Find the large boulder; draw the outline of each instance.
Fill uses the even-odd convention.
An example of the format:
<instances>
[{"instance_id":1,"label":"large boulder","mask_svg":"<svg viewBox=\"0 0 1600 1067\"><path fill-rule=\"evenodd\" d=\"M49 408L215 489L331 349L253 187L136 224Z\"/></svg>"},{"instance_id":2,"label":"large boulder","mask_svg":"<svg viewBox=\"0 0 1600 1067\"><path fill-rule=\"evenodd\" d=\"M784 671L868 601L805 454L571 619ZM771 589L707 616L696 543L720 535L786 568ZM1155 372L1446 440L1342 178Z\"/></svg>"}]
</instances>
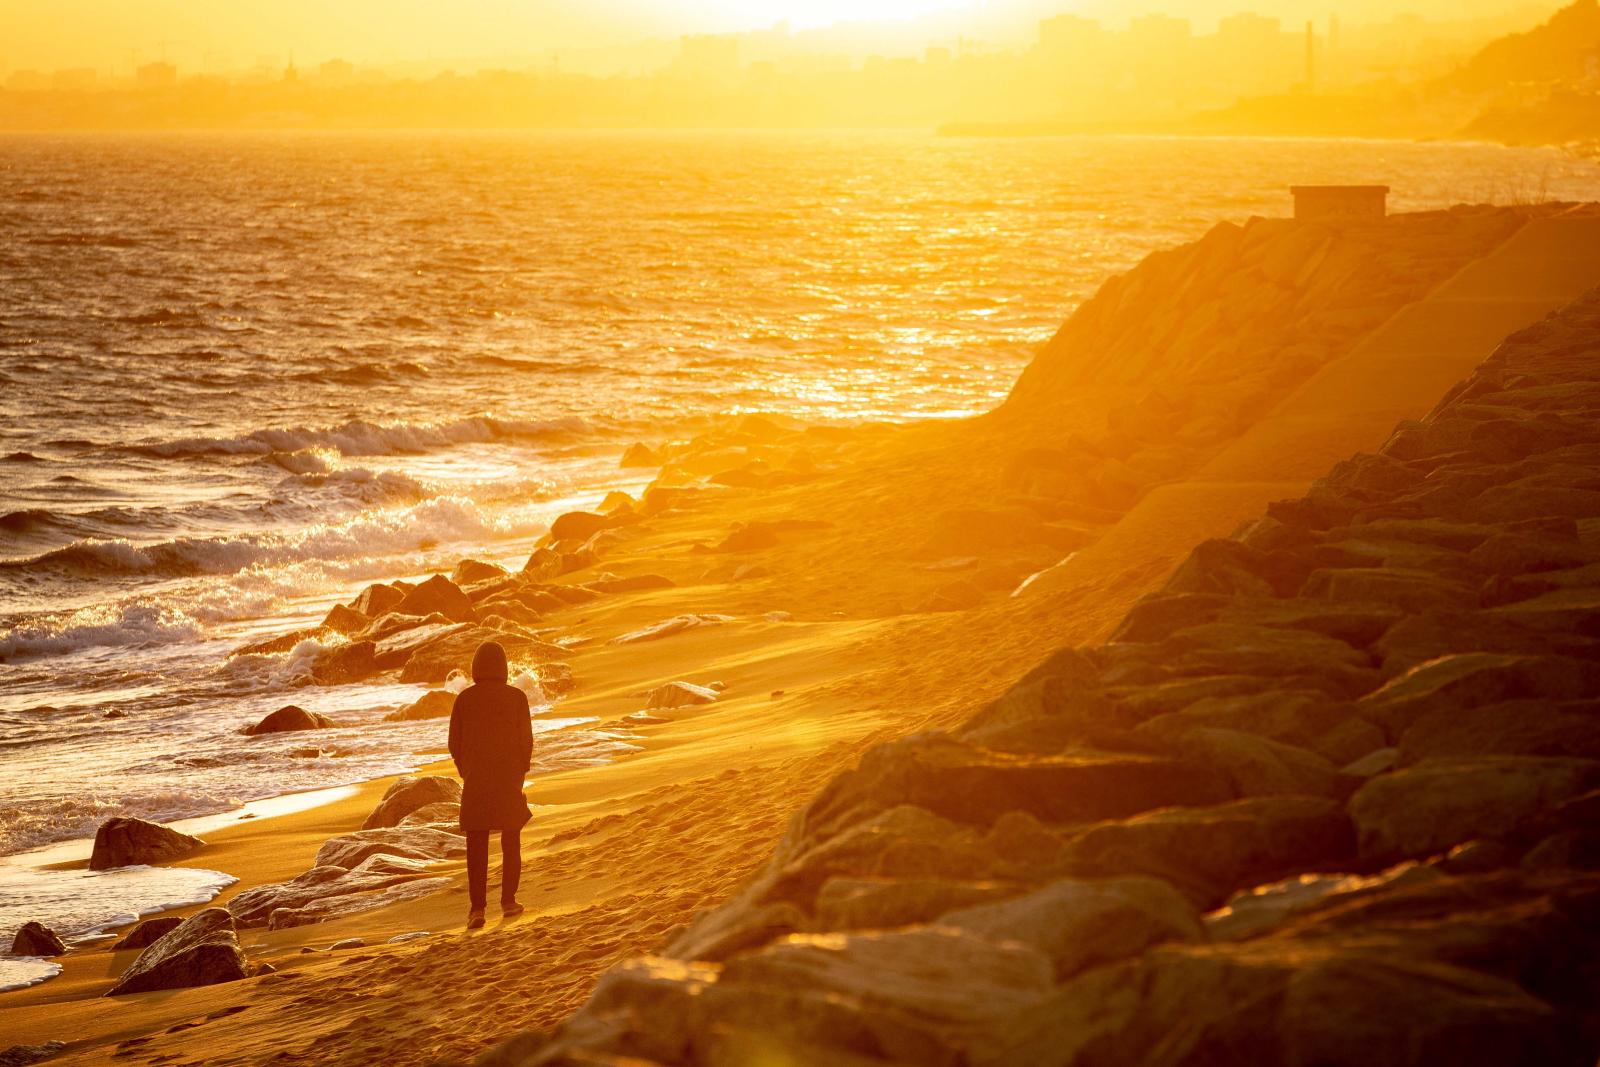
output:
<instances>
[{"instance_id":1,"label":"large boulder","mask_svg":"<svg viewBox=\"0 0 1600 1067\"><path fill-rule=\"evenodd\" d=\"M1244 732L1224 729L1197 729L1184 734L1177 742L1178 749L1186 758L1212 766L1225 773L1239 798L1298 794L1330 797L1348 792L1336 767L1325 758L1308 750Z\"/></svg>"},{"instance_id":2,"label":"large boulder","mask_svg":"<svg viewBox=\"0 0 1600 1067\"><path fill-rule=\"evenodd\" d=\"M900 878L830 878L817 893L814 909L819 926L828 930L886 929L931 922L948 912L1016 897L1026 891L1024 886L1003 882L958 881L940 878Z\"/></svg>"},{"instance_id":3,"label":"large boulder","mask_svg":"<svg viewBox=\"0 0 1600 1067\"><path fill-rule=\"evenodd\" d=\"M451 715L455 701L455 694L442 690L434 690L426 693L415 702L385 716L385 721L413 721L447 717Z\"/></svg>"},{"instance_id":4,"label":"large boulder","mask_svg":"<svg viewBox=\"0 0 1600 1067\"><path fill-rule=\"evenodd\" d=\"M1576 700L1600 695L1600 664L1565 656L1518 656L1479 651L1439 657L1416 665L1364 697L1358 704L1359 713L1385 730L1390 739L1397 739L1414 723L1429 713L1445 715L1517 698L1542 698L1550 700Z\"/></svg>"},{"instance_id":5,"label":"large boulder","mask_svg":"<svg viewBox=\"0 0 1600 1067\"><path fill-rule=\"evenodd\" d=\"M280 907L273 910L265 924L270 931L305 926L388 907L418 899L447 889L454 879L446 877L414 877L390 884L383 888L321 896L298 907Z\"/></svg>"},{"instance_id":6,"label":"large boulder","mask_svg":"<svg viewBox=\"0 0 1600 1067\"><path fill-rule=\"evenodd\" d=\"M203 840L171 829L159 824L129 817L112 817L97 828L89 867L93 870L103 870L133 865L161 863L206 844Z\"/></svg>"},{"instance_id":7,"label":"large boulder","mask_svg":"<svg viewBox=\"0 0 1600 1067\"><path fill-rule=\"evenodd\" d=\"M508 577L509 571L497 565L472 559L463 559L454 568L450 577L451 582L459 587L463 587Z\"/></svg>"},{"instance_id":8,"label":"large boulder","mask_svg":"<svg viewBox=\"0 0 1600 1067\"><path fill-rule=\"evenodd\" d=\"M1507 755L1565 756L1600 759L1600 701L1515 700L1465 709L1443 708L1425 714L1400 736L1399 764L1410 765L1429 758Z\"/></svg>"},{"instance_id":9,"label":"large boulder","mask_svg":"<svg viewBox=\"0 0 1600 1067\"><path fill-rule=\"evenodd\" d=\"M375 663L378 670L402 669L420 648L446 637L472 629L472 624L443 622L443 616L434 616L440 621L411 626L388 635L377 641L375 651Z\"/></svg>"},{"instance_id":10,"label":"large boulder","mask_svg":"<svg viewBox=\"0 0 1600 1067\"><path fill-rule=\"evenodd\" d=\"M1197 911L1173 887L1156 879L1135 877L1110 880L1064 880L1022 897L949 912L937 920L939 926L954 928L994 943L1017 942L1033 946L1052 960L1057 982L1088 969L1139 954L1151 946L1166 941L1200 942L1207 939Z\"/></svg>"},{"instance_id":11,"label":"large boulder","mask_svg":"<svg viewBox=\"0 0 1600 1067\"><path fill-rule=\"evenodd\" d=\"M112 951L130 949L144 949L178 926L184 921L181 917L168 916L147 920L139 924L111 946Z\"/></svg>"},{"instance_id":12,"label":"large boulder","mask_svg":"<svg viewBox=\"0 0 1600 1067\"><path fill-rule=\"evenodd\" d=\"M369 627L372 622L372 618L340 603L334 606L323 619L322 626L337 633L349 636L357 634Z\"/></svg>"},{"instance_id":13,"label":"large boulder","mask_svg":"<svg viewBox=\"0 0 1600 1067\"><path fill-rule=\"evenodd\" d=\"M652 574L640 574L621 578L604 580L587 583L587 588L603 593L614 594L655 590L675 587L676 583L662 575Z\"/></svg>"},{"instance_id":14,"label":"large boulder","mask_svg":"<svg viewBox=\"0 0 1600 1067\"><path fill-rule=\"evenodd\" d=\"M1308 870L1327 869L1350 861L1355 851L1355 831L1341 805L1330 799L1306 796L1271 796L1203 808L1171 808L1128 819L1099 823L1068 843L1062 865L1078 877L1112 877L1136 875L1160 878L1184 892L1198 907L1209 909L1220 906L1233 891Z\"/></svg>"},{"instance_id":15,"label":"large boulder","mask_svg":"<svg viewBox=\"0 0 1600 1067\"><path fill-rule=\"evenodd\" d=\"M248 976L249 964L238 943L233 916L223 908L208 908L186 919L142 952L117 983L105 996L118 996L133 993L204 986L239 980Z\"/></svg>"},{"instance_id":16,"label":"large boulder","mask_svg":"<svg viewBox=\"0 0 1600 1067\"><path fill-rule=\"evenodd\" d=\"M455 834L459 825L460 803L441 801L426 805L413 811L401 820L399 827L428 826L444 829Z\"/></svg>"},{"instance_id":17,"label":"large boulder","mask_svg":"<svg viewBox=\"0 0 1600 1067\"><path fill-rule=\"evenodd\" d=\"M288 705L270 714L257 723L244 729L242 733L249 736L334 728L337 724L327 716L292 705Z\"/></svg>"},{"instance_id":18,"label":"large boulder","mask_svg":"<svg viewBox=\"0 0 1600 1067\"><path fill-rule=\"evenodd\" d=\"M550 535L552 542L571 541L584 542L607 527L610 521L605 516L589 512L576 511L562 514L551 524Z\"/></svg>"},{"instance_id":19,"label":"large boulder","mask_svg":"<svg viewBox=\"0 0 1600 1067\"><path fill-rule=\"evenodd\" d=\"M392 610L399 613L425 616L437 613L454 622L476 622L476 612L470 599L455 583L441 575L435 575L419 585L402 599Z\"/></svg>"},{"instance_id":20,"label":"large boulder","mask_svg":"<svg viewBox=\"0 0 1600 1067\"><path fill-rule=\"evenodd\" d=\"M1361 854L1375 863L1433 856L1472 839L1508 835L1521 821L1600 785L1600 762L1582 759L1508 756L1458 760L1425 760L1414 767L1371 779L1350 799L1349 810L1358 832Z\"/></svg>"},{"instance_id":21,"label":"large boulder","mask_svg":"<svg viewBox=\"0 0 1600 1067\"><path fill-rule=\"evenodd\" d=\"M358 612L371 618L376 618L394 611L396 607L406 597L406 592L391 585L375 584L368 587L348 606Z\"/></svg>"},{"instance_id":22,"label":"large boulder","mask_svg":"<svg viewBox=\"0 0 1600 1067\"><path fill-rule=\"evenodd\" d=\"M1323 691L1282 688L1260 693L1208 696L1193 701L1180 711L1154 716L1137 727L1136 732L1174 742L1197 729L1219 729L1243 732L1311 751L1340 766L1386 744L1384 732L1356 714L1352 704L1336 700ZM1129 699L1143 707L1150 701L1145 693ZM1180 683L1170 683L1155 689L1169 689ZM1201 681L1222 682L1228 676Z\"/></svg>"},{"instance_id":23,"label":"large boulder","mask_svg":"<svg viewBox=\"0 0 1600 1067\"><path fill-rule=\"evenodd\" d=\"M369 640L361 640L334 646L320 653L311 665L311 678L319 685L343 685L361 681L377 670L375 643Z\"/></svg>"},{"instance_id":24,"label":"large boulder","mask_svg":"<svg viewBox=\"0 0 1600 1067\"><path fill-rule=\"evenodd\" d=\"M14 956L39 957L53 957L65 954L66 946L58 934L52 929L36 921L31 921L23 924L14 935L9 953Z\"/></svg>"},{"instance_id":25,"label":"large boulder","mask_svg":"<svg viewBox=\"0 0 1600 1067\"><path fill-rule=\"evenodd\" d=\"M1072 823L1124 817L1159 808L1212 805L1234 798L1225 778L1211 768L1174 759L1126 754L1093 754L1066 756L1021 756L992 752L937 733L882 744L868 751L857 768L838 777L818 794L802 815L805 830L815 833L842 820L853 823L899 805L915 805L959 823L987 827L1008 812L1026 812L1048 823Z\"/></svg>"},{"instance_id":26,"label":"large boulder","mask_svg":"<svg viewBox=\"0 0 1600 1067\"><path fill-rule=\"evenodd\" d=\"M408 815L422 807L439 802L459 803L461 798L461 785L455 779L442 776L402 776L391 785L377 806L363 823L362 830L369 830L395 827Z\"/></svg>"}]
</instances>

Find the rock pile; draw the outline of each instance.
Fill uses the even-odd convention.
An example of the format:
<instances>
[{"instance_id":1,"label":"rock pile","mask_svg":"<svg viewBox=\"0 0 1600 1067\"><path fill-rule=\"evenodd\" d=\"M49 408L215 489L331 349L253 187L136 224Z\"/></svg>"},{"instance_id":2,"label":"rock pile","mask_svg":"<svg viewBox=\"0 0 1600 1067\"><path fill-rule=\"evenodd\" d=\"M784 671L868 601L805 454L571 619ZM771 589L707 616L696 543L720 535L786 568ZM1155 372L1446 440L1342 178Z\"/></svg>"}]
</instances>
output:
<instances>
[{"instance_id":1,"label":"rock pile","mask_svg":"<svg viewBox=\"0 0 1600 1067\"><path fill-rule=\"evenodd\" d=\"M1206 542L1099 647L1061 649L953 733L923 734L876 747L798 812L769 864L733 899L603 976L586 1006L548 1038L521 1037L496 1063L694 1065L758 1061L1072 1067L1129 1064L1593 1065L1600 1050L1600 409L1600 292L1507 341L1423 421L1402 424L1380 452L1342 462L1302 499L1278 502L1227 540ZM1304 302L1340 247L1325 235L1303 249L1279 303ZM1244 235L1234 234L1185 255L1240 255Z\"/></svg>"},{"instance_id":2,"label":"rock pile","mask_svg":"<svg viewBox=\"0 0 1600 1067\"><path fill-rule=\"evenodd\" d=\"M1406 304L1424 296L1462 267L1494 250L1542 208L1461 208L1359 220L1252 218L1243 226L1221 222L1198 241L1149 255L1127 274L1111 279L1067 321L1027 368L993 420L1047 419L1070 398L1091 389L1108 392L1105 427L1018 453L1001 479L1001 502L1033 508L1045 521L1111 522L1156 485L1187 477L1323 365L1343 355Z\"/></svg>"}]
</instances>

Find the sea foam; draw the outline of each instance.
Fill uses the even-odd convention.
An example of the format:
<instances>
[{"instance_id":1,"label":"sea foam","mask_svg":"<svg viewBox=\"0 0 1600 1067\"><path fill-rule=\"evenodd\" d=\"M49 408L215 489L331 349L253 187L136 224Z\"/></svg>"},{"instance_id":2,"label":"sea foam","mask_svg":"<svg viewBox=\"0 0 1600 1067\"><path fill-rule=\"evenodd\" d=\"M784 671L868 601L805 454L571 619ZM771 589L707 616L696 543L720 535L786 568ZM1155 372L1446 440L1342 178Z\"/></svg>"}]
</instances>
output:
<instances>
[{"instance_id":1,"label":"sea foam","mask_svg":"<svg viewBox=\"0 0 1600 1067\"><path fill-rule=\"evenodd\" d=\"M577 416L538 421L493 419L484 415L441 424L409 424L381 425L357 419L335 428L263 429L235 437L199 437L129 446L125 450L166 458L188 454L253 454L294 453L313 448L330 448L346 456L382 456L420 452L469 443L586 435L592 432L590 424Z\"/></svg>"}]
</instances>

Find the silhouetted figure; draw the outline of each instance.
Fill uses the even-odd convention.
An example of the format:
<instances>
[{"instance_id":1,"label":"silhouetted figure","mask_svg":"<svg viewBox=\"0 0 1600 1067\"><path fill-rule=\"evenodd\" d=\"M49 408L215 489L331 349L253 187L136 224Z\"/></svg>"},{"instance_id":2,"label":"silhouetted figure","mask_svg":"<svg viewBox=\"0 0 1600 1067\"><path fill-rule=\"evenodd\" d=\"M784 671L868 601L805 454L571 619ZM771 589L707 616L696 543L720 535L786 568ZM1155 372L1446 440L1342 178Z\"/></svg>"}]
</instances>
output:
<instances>
[{"instance_id":1,"label":"silhouetted figure","mask_svg":"<svg viewBox=\"0 0 1600 1067\"><path fill-rule=\"evenodd\" d=\"M476 652L472 666L473 685L457 695L451 715L448 748L463 781L460 826L466 837L470 910L467 927L472 930L483 926L487 892L488 840L492 832L500 833L503 862L501 897L502 911L508 918L524 910L515 897L520 875L520 829L532 816L521 789L531 762L532 741L531 718L526 693L509 685L506 652L500 644L486 641Z\"/></svg>"}]
</instances>

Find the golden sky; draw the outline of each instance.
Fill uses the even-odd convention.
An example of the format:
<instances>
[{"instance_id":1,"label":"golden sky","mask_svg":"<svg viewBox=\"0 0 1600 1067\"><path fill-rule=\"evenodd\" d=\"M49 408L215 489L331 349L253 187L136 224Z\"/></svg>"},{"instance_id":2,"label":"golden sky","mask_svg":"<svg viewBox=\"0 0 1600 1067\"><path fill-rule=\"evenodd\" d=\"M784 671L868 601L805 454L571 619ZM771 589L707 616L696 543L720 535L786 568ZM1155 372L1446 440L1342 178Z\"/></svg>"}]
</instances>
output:
<instances>
[{"instance_id":1,"label":"golden sky","mask_svg":"<svg viewBox=\"0 0 1600 1067\"><path fill-rule=\"evenodd\" d=\"M475 56L630 43L653 35L672 37L680 33L756 29L787 18L798 28L826 25L843 18L894 18L966 5L968 0L541 0L0 0L0 64L11 69L114 65L125 74L134 48L141 64L165 55L192 69L211 51L214 63L249 67L258 55L298 55L312 62L338 56L354 61L433 56Z\"/></svg>"}]
</instances>

